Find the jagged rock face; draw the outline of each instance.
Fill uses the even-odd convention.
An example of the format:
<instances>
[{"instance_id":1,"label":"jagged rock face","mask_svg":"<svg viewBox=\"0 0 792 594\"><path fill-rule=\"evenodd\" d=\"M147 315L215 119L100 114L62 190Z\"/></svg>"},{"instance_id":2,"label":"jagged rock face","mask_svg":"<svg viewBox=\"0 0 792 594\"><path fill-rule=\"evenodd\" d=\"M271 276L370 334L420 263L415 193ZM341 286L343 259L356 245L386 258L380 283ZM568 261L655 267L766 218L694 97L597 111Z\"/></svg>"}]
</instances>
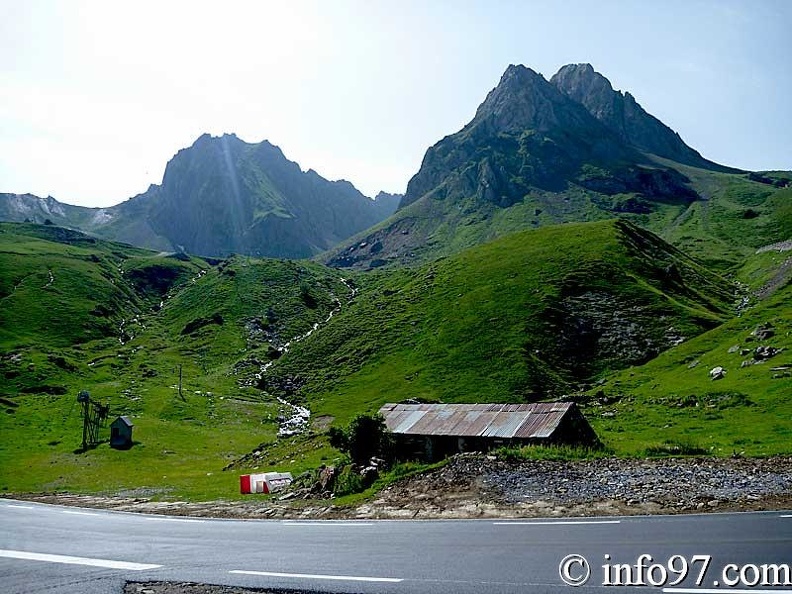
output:
<instances>
[{"instance_id":1,"label":"jagged rock face","mask_svg":"<svg viewBox=\"0 0 792 594\"><path fill-rule=\"evenodd\" d=\"M396 215L365 237L340 249L327 260L334 266L365 268L394 263L405 263L445 254L494 237L501 233L533 226L616 216L623 213L647 215L660 203L686 205L699 198L682 172L658 163L657 156L676 158L679 163L710 165L663 124L645 112L630 96L615 92L608 81L587 65L565 66L550 82L526 66L510 65L478 109L474 117L461 131L446 137L427 150L420 169L410 181ZM514 214L503 214L513 208Z\"/></svg>"},{"instance_id":2,"label":"jagged rock face","mask_svg":"<svg viewBox=\"0 0 792 594\"><path fill-rule=\"evenodd\" d=\"M400 203L403 198L403 194L394 194L381 191L376 196L374 200L376 209L378 209L381 214L381 219L385 219L396 211Z\"/></svg>"},{"instance_id":3,"label":"jagged rock face","mask_svg":"<svg viewBox=\"0 0 792 594\"><path fill-rule=\"evenodd\" d=\"M158 235L167 237L175 247L193 253L223 256L232 253L274 257L309 257L374 224L393 212L387 210L387 200L381 206L364 196L347 181L329 182L312 170L303 173L297 164L285 158L279 148L266 141L251 145L230 134L216 139L204 134L189 148L179 152L167 166L162 185L151 189L147 200L151 202L149 218Z\"/></svg>"},{"instance_id":4,"label":"jagged rock face","mask_svg":"<svg viewBox=\"0 0 792 594\"><path fill-rule=\"evenodd\" d=\"M613 89L609 80L594 70L590 64L571 64L563 67L551 78L550 83L562 93L585 108L593 116L624 142L641 150L685 164L715 170L729 170L703 158L697 151L686 145L679 135L659 120L645 111L629 92L622 93Z\"/></svg>"},{"instance_id":5,"label":"jagged rock face","mask_svg":"<svg viewBox=\"0 0 792 594\"><path fill-rule=\"evenodd\" d=\"M64 204L51 197L42 198L31 194L0 193L0 221L29 222L42 224L46 221L56 225L67 225L74 221L88 221L95 218L101 218L106 209L94 209Z\"/></svg>"},{"instance_id":6,"label":"jagged rock face","mask_svg":"<svg viewBox=\"0 0 792 594\"><path fill-rule=\"evenodd\" d=\"M583 106L566 97L540 75L527 67L511 65L505 72L496 88L492 90L478 109L474 119L459 133L445 138L427 151L420 170L410 181L400 207L405 207L441 185L446 185L435 197L478 194L482 200L506 207L518 201L531 186L557 191L564 188L566 179L573 175L584 162L611 162L618 159L635 159L632 151L624 146L614 134L589 114Z\"/></svg>"}]
</instances>

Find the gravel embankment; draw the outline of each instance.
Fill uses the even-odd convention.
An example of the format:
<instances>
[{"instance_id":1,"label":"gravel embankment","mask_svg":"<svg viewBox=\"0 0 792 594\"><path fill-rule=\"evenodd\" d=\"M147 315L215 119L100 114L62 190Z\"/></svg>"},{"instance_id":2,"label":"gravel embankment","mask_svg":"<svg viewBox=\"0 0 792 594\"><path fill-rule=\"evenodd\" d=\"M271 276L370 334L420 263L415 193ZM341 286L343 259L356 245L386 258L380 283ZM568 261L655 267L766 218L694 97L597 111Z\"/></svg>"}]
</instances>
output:
<instances>
[{"instance_id":1,"label":"gravel embankment","mask_svg":"<svg viewBox=\"0 0 792 594\"><path fill-rule=\"evenodd\" d=\"M94 496L59 494L8 494L34 501L126 511L232 518L432 518L541 517L694 513L717 511L751 511L792 508L792 458L782 457L763 459L722 459L708 458L632 460L608 459L568 462L545 461L507 462L480 455L460 455L438 470L399 481L380 492L376 500L354 507L338 507L331 502L284 502L252 496L244 501L180 502L156 502L144 497ZM125 594L285 594L281 591L240 588L181 582L132 582L125 585Z\"/></svg>"},{"instance_id":2,"label":"gravel embankment","mask_svg":"<svg viewBox=\"0 0 792 594\"><path fill-rule=\"evenodd\" d=\"M545 461L508 462L482 455L460 455L438 470L402 480L382 490L374 500L356 506L340 507L333 501L281 501L253 496L241 501L184 502L180 501L154 501L144 496L95 496L60 494L18 494L9 496L50 503L137 512L231 518L426 518L543 517L690 513L700 512L792 509L792 457L778 457L763 459L682 458L678 459L605 459L568 462Z\"/></svg>"}]
</instances>

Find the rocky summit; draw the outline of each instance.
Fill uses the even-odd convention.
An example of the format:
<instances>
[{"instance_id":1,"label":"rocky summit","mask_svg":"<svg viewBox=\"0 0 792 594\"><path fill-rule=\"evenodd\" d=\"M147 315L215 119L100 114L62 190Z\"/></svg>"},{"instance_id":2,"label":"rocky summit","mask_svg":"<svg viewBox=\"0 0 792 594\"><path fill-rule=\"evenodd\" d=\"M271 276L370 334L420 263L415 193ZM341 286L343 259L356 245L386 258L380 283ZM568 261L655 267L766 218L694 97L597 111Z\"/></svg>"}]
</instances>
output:
<instances>
[{"instance_id":1,"label":"rocky summit","mask_svg":"<svg viewBox=\"0 0 792 594\"><path fill-rule=\"evenodd\" d=\"M646 152L684 164L719 171L737 171L704 159L697 151L685 144L679 135L643 109L629 92L622 93L613 89L609 80L599 73L589 64L571 64L563 67L550 80L550 84L556 87L560 92L581 105L593 116L602 123L623 142Z\"/></svg>"}]
</instances>

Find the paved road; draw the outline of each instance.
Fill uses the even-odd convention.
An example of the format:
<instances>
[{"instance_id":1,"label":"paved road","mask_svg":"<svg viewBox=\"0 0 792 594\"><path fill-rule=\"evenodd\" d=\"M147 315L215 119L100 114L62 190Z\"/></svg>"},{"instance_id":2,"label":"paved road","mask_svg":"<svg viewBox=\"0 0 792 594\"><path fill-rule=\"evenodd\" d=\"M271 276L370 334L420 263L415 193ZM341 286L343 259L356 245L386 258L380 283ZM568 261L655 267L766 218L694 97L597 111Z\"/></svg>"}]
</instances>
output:
<instances>
[{"instance_id":1,"label":"paved road","mask_svg":"<svg viewBox=\"0 0 792 594\"><path fill-rule=\"evenodd\" d=\"M251 521L194 519L87 510L0 499L0 590L3 594L56 593L119 593L125 581L165 580L190 581L253 587L301 588L329 592L453 594L496 594L562 592L581 594L603 593L603 582L629 579L601 566L611 564L636 564L641 553L653 556L642 565L672 562L667 582L672 581L687 560L690 575L666 594L687 594L705 562L692 560L694 555L712 556L700 588L735 593L721 582L726 564L772 564L792 564L792 513L778 512L684 516L512 521L473 520L463 521ZM570 554L581 554L589 560L592 572L586 585L575 589L563 583L559 574L559 562ZM632 581L662 581L663 569L655 568L651 576L633 570ZM569 577L582 576L582 565L574 558L569 564ZM750 566L744 576L750 584L755 578ZM729 579L739 577L739 568L726 574ZM771 589L756 583L751 592ZM632 587L618 588L618 592L638 591ZM792 581L783 590L792 594Z\"/></svg>"}]
</instances>

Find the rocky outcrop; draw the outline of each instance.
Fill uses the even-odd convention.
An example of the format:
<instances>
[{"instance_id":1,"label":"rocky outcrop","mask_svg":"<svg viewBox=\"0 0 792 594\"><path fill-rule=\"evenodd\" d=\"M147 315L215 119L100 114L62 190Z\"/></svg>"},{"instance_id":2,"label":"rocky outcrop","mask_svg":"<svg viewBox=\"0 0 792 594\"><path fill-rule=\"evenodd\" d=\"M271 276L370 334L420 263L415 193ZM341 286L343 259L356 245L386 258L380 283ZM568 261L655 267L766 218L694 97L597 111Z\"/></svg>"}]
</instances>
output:
<instances>
[{"instance_id":1,"label":"rocky outcrop","mask_svg":"<svg viewBox=\"0 0 792 594\"><path fill-rule=\"evenodd\" d=\"M594 70L590 64L571 64L563 67L551 78L550 83L569 98L586 108L588 112L615 134L625 143L644 151L684 164L712 170L737 172L738 170L725 167L704 159L699 153L687 145L677 133L643 109L629 92L622 93L613 89L609 80Z\"/></svg>"},{"instance_id":2,"label":"rocky outcrop","mask_svg":"<svg viewBox=\"0 0 792 594\"><path fill-rule=\"evenodd\" d=\"M266 141L256 144L245 143L232 134L216 138L204 134L189 148L181 151L168 163L161 186L156 186L135 200L145 203L146 216L157 235L167 239L175 249L204 255L223 256L235 253L269 257L301 258L311 256L376 223L390 214L390 205L396 201L385 199L380 205L364 196L347 181L330 182L311 169L304 173L297 163L287 160L279 148Z\"/></svg>"},{"instance_id":3,"label":"rocky outcrop","mask_svg":"<svg viewBox=\"0 0 792 594\"><path fill-rule=\"evenodd\" d=\"M618 159L636 160L637 156L603 125L589 114L583 106L565 96L539 74L522 65L512 65L507 68L500 81L479 107L473 120L459 133L445 138L427 151L420 170L410 181L400 209L429 193L438 198L455 199L477 193L481 199L506 207L518 201L531 186L554 190L564 189L566 180L577 173L584 162L608 162Z\"/></svg>"}]
</instances>

